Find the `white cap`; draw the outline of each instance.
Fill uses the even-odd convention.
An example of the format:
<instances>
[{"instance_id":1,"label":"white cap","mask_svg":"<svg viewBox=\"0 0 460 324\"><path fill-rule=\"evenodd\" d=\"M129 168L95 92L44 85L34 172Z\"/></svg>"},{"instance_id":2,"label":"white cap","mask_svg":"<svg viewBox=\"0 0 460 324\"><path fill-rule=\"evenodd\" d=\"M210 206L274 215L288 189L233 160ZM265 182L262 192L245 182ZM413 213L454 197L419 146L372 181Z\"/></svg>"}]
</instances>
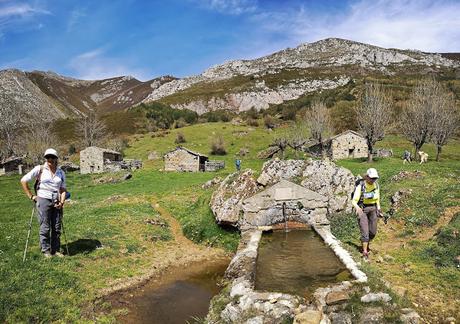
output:
<instances>
[{"instance_id":1,"label":"white cap","mask_svg":"<svg viewBox=\"0 0 460 324\"><path fill-rule=\"evenodd\" d=\"M379 176L376 169L374 168L369 168L366 173L369 178L379 178Z\"/></svg>"},{"instance_id":2,"label":"white cap","mask_svg":"<svg viewBox=\"0 0 460 324\"><path fill-rule=\"evenodd\" d=\"M51 148L49 148L45 151L44 156L45 157L49 155L56 156L54 157L58 158L58 154L56 150Z\"/></svg>"}]
</instances>

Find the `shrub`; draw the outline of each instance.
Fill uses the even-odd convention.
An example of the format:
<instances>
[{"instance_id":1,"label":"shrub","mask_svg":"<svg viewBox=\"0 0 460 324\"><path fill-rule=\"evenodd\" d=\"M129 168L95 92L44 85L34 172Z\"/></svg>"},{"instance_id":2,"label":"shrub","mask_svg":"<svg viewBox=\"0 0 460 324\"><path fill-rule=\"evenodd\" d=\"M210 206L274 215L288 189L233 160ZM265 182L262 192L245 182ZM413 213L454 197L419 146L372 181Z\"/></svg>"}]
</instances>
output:
<instances>
[{"instance_id":1,"label":"shrub","mask_svg":"<svg viewBox=\"0 0 460 324\"><path fill-rule=\"evenodd\" d=\"M218 136L214 138L211 144L211 154L214 155L226 155L227 153L225 148L225 144L222 136L220 135L218 135Z\"/></svg>"},{"instance_id":2,"label":"shrub","mask_svg":"<svg viewBox=\"0 0 460 324\"><path fill-rule=\"evenodd\" d=\"M255 127L259 126L259 123L257 119L249 118L246 122L248 126L252 126Z\"/></svg>"},{"instance_id":3,"label":"shrub","mask_svg":"<svg viewBox=\"0 0 460 324\"><path fill-rule=\"evenodd\" d=\"M275 123L273 117L267 114L267 115L264 116L264 123L265 127L269 129L273 129L275 127Z\"/></svg>"},{"instance_id":4,"label":"shrub","mask_svg":"<svg viewBox=\"0 0 460 324\"><path fill-rule=\"evenodd\" d=\"M184 134L182 132L178 132L176 136L175 142L176 144L185 143L186 141Z\"/></svg>"}]
</instances>

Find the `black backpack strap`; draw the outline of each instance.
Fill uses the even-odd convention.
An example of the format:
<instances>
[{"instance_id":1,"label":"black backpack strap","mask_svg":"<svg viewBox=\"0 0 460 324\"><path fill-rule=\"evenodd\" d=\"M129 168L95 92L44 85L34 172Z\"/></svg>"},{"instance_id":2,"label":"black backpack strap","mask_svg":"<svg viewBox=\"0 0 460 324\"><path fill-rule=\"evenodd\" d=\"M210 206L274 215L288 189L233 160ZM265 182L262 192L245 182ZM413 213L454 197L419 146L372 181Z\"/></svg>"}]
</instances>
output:
<instances>
[{"instance_id":1,"label":"black backpack strap","mask_svg":"<svg viewBox=\"0 0 460 324\"><path fill-rule=\"evenodd\" d=\"M35 181L34 186L35 195L36 195L39 189L40 184L41 180L41 176L43 171L44 166L42 165L40 165L40 169Z\"/></svg>"}]
</instances>

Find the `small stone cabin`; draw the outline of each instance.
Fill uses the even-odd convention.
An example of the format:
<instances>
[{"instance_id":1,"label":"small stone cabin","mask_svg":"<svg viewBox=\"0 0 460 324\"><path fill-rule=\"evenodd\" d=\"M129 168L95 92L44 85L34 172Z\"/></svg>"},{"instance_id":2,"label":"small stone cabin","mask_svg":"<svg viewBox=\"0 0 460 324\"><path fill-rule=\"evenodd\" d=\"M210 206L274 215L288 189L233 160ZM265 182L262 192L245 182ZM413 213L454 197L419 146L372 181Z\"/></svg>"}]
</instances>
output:
<instances>
[{"instance_id":1,"label":"small stone cabin","mask_svg":"<svg viewBox=\"0 0 460 324\"><path fill-rule=\"evenodd\" d=\"M80 170L81 174L94 173L101 173L105 171L105 164L108 162L116 162L124 160L121 153L116 151L111 150L92 146L93 147L88 147L80 152Z\"/></svg>"},{"instance_id":2,"label":"small stone cabin","mask_svg":"<svg viewBox=\"0 0 460 324\"><path fill-rule=\"evenodd\" d=\"M11 158L5 159L4 161L0 162L0 175L4 175L8 173L17 172L22 175L22 170L23 158L21 157L13 157Z\"/></svg>"},{"instance_id":3,"label":"small stone cabin","mask_svg":"<svg viewBox=\"0 0 460 324\"><path fill-rule=\"evenodd\" d=\"M368 148L366 139L360 134L352 130L348 130L340 134L334 136L325 141L323 145L328 157L334 160L349 158L356 158L367 157L368 152ZM307 148L310 153L320 155L320 146L321 145L317 144Z\"/></svg>"},{"instance_id":4,"label":"small stone cabin","mask_svg":"<svg viewBox=\"0 0 460 324\"><path fill-rule=\"evenodd\" d=\"M175 149L169 152L164 155L165 167L165 171L187 171L192 172L205 171L205 164L207 160L208 162L208 157L204 155L190 150L180 146Z\"/></svg>"}]
</instances>

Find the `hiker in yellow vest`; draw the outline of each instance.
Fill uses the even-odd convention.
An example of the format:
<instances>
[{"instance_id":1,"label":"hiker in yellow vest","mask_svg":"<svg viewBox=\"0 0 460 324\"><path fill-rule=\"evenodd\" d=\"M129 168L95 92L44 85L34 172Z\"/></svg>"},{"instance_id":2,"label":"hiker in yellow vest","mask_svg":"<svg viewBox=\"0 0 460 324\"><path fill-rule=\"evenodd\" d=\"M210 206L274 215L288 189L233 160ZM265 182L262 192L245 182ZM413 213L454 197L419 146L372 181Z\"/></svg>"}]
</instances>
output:
<instances>
[{"instance_id":1,"label":"hiker in yellow vest","mask_svg":"<svg viewBox=\"0 0 460 324\"><path fill-rule=\"evenodd\" d=\"M362 255L367 261L369 253L369 242L376 236L377 230L377 225L378 217L382 215L380 205L380 191L377 181L379 177L376 169L372 168L369 168L366 173L363 180L356 187L353 195L352 204L355 209L358 218L361 235L362 249Z\"/></svg>"},{"instance_id":2,"label":"hiker in yellow vest","mask_svg":"<svg viewBox=\"0 0 460 324\"><path fill-rule=\"evenodd\" d=\"M53 255L61 257L64 256L60 251L61 217L66 194L66 189L65 174L58 165L58 155L55 149L50 148L45 151L44 156L46 162L42 165L35 166L32 170L22 177L21 182L22 187L28 198L36 203L40 227L39 235L40 237L40 245L42 252L47 259ZM28 186L28 182L36 178L36 194L32 193Z\"/></svg>"}]
</instances>

